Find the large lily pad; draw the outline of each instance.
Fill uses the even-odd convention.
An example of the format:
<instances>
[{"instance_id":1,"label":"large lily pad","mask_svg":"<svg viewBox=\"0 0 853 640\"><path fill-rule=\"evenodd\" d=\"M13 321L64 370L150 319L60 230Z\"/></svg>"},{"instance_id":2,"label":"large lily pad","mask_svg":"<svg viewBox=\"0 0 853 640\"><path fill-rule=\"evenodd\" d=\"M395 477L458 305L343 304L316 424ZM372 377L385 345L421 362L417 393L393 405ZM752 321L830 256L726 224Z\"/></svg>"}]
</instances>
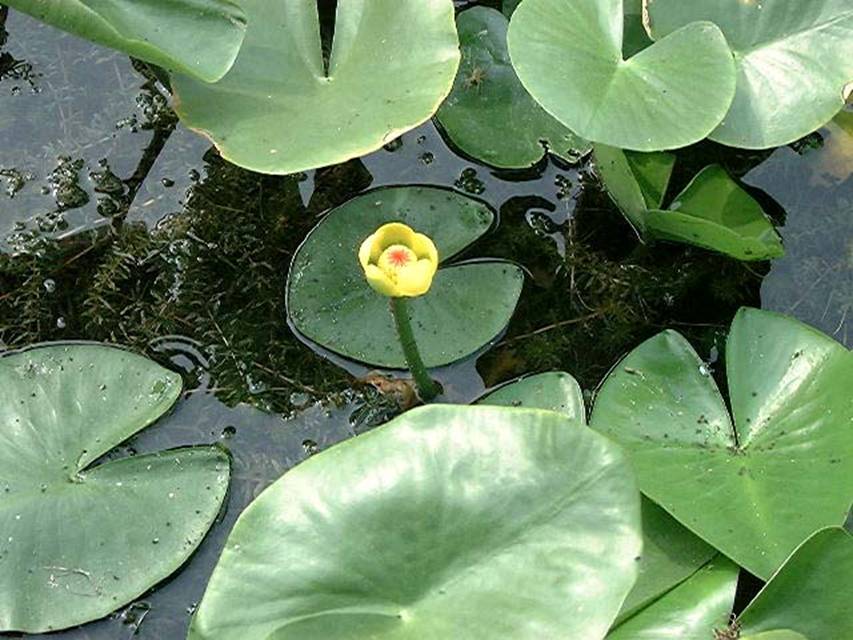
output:
<instances>
[{"instance_id":1,"label":"large lily pad","mask_svg":"<svg viewBox=\"0 0 853 640\"><path fill-rule=\"evenodd\" d=\"M677 522L662 509L646 498L642 499L642 517L643 549L639 559L637 581L623 603L615 623L623 621L692 575L716 555L716 551ZM571 375L561 372L549 372L524 378L508 383L478 400L480 404L534 408L556 411L574 420L585 423L585 409L582 392L577 382Z\"/></svg>"},{"instance_id":2,"label":"large lily pad","mask_svg":"<svg viewBox=\"0 0 853 640\"><path fill-rule=\"evenodd\" d=\"M644 154L628 152L603 145L596 145L595 152L597 167L602 181L616 204L642 238L691 244L728 255L740 260L763 260L784 256L784 248L779 234L758 203L718 165L711 165L702 170L674 200L666 210L661 209L674 162L673 156L663 153Z\"/></svg>"},{"instance_id":3,"label":"large lily pad","mask_svg":"<svg viewBox=\"0 0 853 640\"><path fill-rule=\"evenodd\" d=\"M692 23L627 59L623 59L623 0L524 0L513 14L508 33L509 52L521 82L546 111L579 135L591 141L633 150L648 151L682 147L703 139L718 125L729 108L735 89L735 67L731 52L720 29L708 22Z\"/></svg>"},{"instance_id":4,"label":"large lily pad","mask_svg":"<svg viewBox=\"0 0 853 640\"><path fill-rule=\"evenodd\" d=\"M816 533L799 547L753 601L746 608L739 619L742 635L764 639L762 635L777 630L786 630L790 633L798 633L811 640L853 637L853 618L850 614L850 607L853 596L853 536L841 528L827 528ZM790 640L781 635L778 639L768 635L766 640Z\"/></svg>"},{"instance_id":5,"label":"large lily pad","mask_svg":"<svg viewBox=\"0 0 853 640\"><path fill-rule=\"evenodd\" d=\"M205 82L213 82L223 77L235 61L246 32L245 14L239 5L228 0L72 0L4 0L4 4L31 15L48 24L170 70L194 76Z\"/></svg>"},{"instance_id":6,"label":"large lily pad","mask_svg":"<svg viewBox=\"0 0 853 640\"><path fill-rule=\"evenodd\" d=\"M285 174L338 163L367 154L429 119L450 91L460 58L452 0L342 0L338 2L334 41L327 70L324 65L316 0L241 0L250 21L245 41L231 72L212 86L183 77L174 77L175 109L185 124L211 138L225 158L241 166L264 173Z\"/></svg>"},{"instance_id":7,"label":"large lily pad","mask_svg":"<svg viewBox=\"0 0 853 640\"><path fill-rule=\"evenodd\" d=\"M451 258L488 230L493 220L494 213L482 203L447 190L425 187L399 187L374 191L355 198L328 214L309 235L294 256L287 285L288 313L295 327L308 338L339 354L377 366L404 368L406 364L386 298L370 288L358 263L357 252L361 242L383 224L394 221L402 222L434 239L442 263ZM424 361L428 367L440 366L470 355L490 342L505 328L516 306L523 284L523 273L516 265L500 261L478 261L442 267L438 272L428 293L410 301L413 330Z\"/></svg>"},{"instance_id":8,"label":"large lily pad","mask_svg":"<svg viewBox=\"0 0 853 640\"><path fill-rule=\"evenodd\" d=\"M0 630L40 632L69 627L101 617L132 600L175 571L196 548L215 519L225 495L229 477L228 455L214 447L187 448L96 463L105 453L164 414L180 395L181 378L144 358L110 346L78 345L46 346L0 358L0 532Z\"/></svg>"},{"instance_id":9,"label":"large lily pad","mask_svg":"<svg viewBox=\"0 0 853 640\"><path fill-rule=\"evenodd\" d=\"M671 640L709 640L715 637L713 631L727 627L733 606L739 573L739 568L724 557L718 556L716 560L710 562L685 581L613 629L607 636L608 640Z\"/></svg>"},{"instance_id":10,"label":"large lily pad","mask_svg":"<svg viewBox=\"0 0 853 640\"><path fill-rule=\"evenodd\" d=\"M735 318L726 347L726 366L734 423L707 367L681 335L671 331L663 332L631 352L606 379L599 392L590 421L593 427L622 444L631 455L642 491L714 547L761 578L767 579L802 541L818 528L843 523L853 494L853 400L849 386L853 370L853 356L846 348L819 332L787 317L752 309L742 309Z\"/></svg>"},{"instance_id":11,"label":"large lily pad","mask_svg":"<svg viewBox=\"0 0 853 640\"><path fill-rule=\"evenodd\" d=\"M737 66L737 90L729 112L710 137L719 142L733 146L751 148L768 148L792 142L828 122L844 105L844 88L853 78L853 7L849 0L749 0L646 0L651 33L655 39L663 38L687 24L699 20L707 20L719 25L734 53Z\"/></svg>"},{"instance_id":12,"label":"large lily pad","mask_svg":"<svg viewBox=\"0 0 853 640\"><path fill-rule=\"evenodd\" d=\"M543 110L530 96L520 82L511 64L506 42L508 19L497 10L484 7L475 7L460 13L457 23L462 51L462 61L452 92L437 113L438 120L453 143L465 153L483 162L499 168L527 168L541 160L547 150L569 161L575 161L591 149L587 143Z\"/></svg>"},{"instance_id":13,"label":"large lily pad","mask_svg":"<svg viewBox=\"0 0 853 640\"><path fill-rule=\"evenodd\" d=\"M246 509L235 526L192 624L192 640L263 640L277 637L292 640L395 639L538 640L548 638L602 639L636 576L635 559L640 550L639 503L630 468L617 446L556 412L496 407L434 406L409 411L389 424L318 454L286 474Z\"/></svg>"}]
</instances>

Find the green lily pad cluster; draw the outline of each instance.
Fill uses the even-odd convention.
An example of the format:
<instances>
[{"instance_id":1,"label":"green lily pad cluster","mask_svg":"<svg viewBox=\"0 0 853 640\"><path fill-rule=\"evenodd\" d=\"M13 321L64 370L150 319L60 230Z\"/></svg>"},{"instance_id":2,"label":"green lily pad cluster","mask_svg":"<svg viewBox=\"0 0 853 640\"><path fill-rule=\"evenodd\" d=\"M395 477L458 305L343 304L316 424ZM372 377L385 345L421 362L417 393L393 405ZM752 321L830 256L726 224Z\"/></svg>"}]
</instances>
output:
<instances>
[{"instance_id":1,"label":"green lily pad cluster","mask_svg":"<svg viewBox=\"0 0 853 640\"><path fill-rule=\"evenodd\" d=\"M287 284L288 315L295 328L307 338L340 355L376 366L405 369L406 360L398 339L386 297L379 295L368 285L357 258L360 244L381 226L390 222L401 222L432 239L437 248L441 265L427 294L410 300L414 336L426 366L438 367L471 355L494 340L508 323L519 299L524 280L523 272L514 264L496 260L476 260L452 262L453 258L485 233L493 224L494 212L484 204L455 192L431 187L396 187L371 191L354 199L328 213L308 236L293 258Z\"/></svg>"},{"instance_id":2,"label":"green lily pad cluster","mask_svg":"<svg viewBox=\"0 0 853 640\"><path fill-rule=\"evenodd\" d=\"M686 243L719 252L744 261L776 258L785 254L780 236L758 203L719 166L711 165L702 170L672 201L668 209L662 209L675 160L674 156L665 152L645 153L630 152L603 145L595 145L596 166L603 183L613 200L641 237L649 241L659 240Z\"/></svg>"},{"instance_id":3,"label":"green lily pad cluster","mask_svg":"<svg viewBox=\"0 0 853 640\"><path fill-rule=\"evenodd\" d=\"M639 16L654 42L648 45L636 31L637 2L624 6L622 0L524 0L513 13L508 36L510 54L520 80L535 99L562 124L593 142L644 152L683 147L707 137L727 145L748 148L769 148L795 141L830 120L845 104L845 88L853 77L853 8L847 0L818 0L805 4L796 0L754 1L734 0L644 0Z\"/></svg>"},{"instance_id":4,"label":"green lily pad cluster","mask_svg":"<svg viewBox=\"0 0 853 640\"><path fill-rule=\"evenodd\" d=\"M216 518L225 497L230 475L230 457L220 448L199 446L97 462L102 456L168 411L181 392L181 377L144 358L113 347L79 344L42 346L0 358L0 546L0 631L46 632L87 622L104 616L133 600L178 569L197 547Z\"/></svg>"}]
</instances>

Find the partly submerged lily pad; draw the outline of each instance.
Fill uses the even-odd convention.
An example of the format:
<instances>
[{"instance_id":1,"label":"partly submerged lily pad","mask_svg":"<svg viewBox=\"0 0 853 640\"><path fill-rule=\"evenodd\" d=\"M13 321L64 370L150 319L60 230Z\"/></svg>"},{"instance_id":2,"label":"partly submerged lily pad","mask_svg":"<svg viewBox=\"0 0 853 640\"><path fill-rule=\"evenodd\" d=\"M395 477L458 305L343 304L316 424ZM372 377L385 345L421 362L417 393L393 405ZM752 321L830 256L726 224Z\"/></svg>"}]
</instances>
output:
<instances>
[{"instance_id":1,"label":"partly submerged lily pad","mask_svg":"<svg viewBox=\"0 0 853 640\"><path fill-rule=\"evenodd\" d=\"M589 140L627 149L650 151L682 147L701 140L717 127L731 104L735 88L735 67L731 52L720 29L708 21L692 23L625 60L623 56L623 0L524 0L512 15L508 36L509 49L515 69L523 85L545 110L571 130Z\"/></svg>"},{"instance_id":2,"label":"partly submerged lily pad","mask_svg":"<svg viewBox=\"0 0 853 640\"><path fill-rule=\"evenodd\" d=\"M662 509L646 498L642 499L642 516L643 550L639 557L637 581L623 603L616 622L623 621L692 575L715 556L716 551L676 521ZM572 419L585 423L585 410L582 392L577 382L571 375L561 372L549 372L522 378L506 384L477 401L482 404L544 409L558 412Z\"/></svg>"},{"instance_id":3,"label":"partly submerged lily pad","mask_svg":"<svg viewBox=\"0 0 853 640\"><path fill-rule=\"evenodd\" d=\"M554 412L500 407L433 406L412 410L386 425L314 456L284 475L245 510L233 530L192 624L191 640L264 640L271 638L310 640L441 638L537 640L560 637L596 640L603 638L636 576L635 559L640 550L639 500L630 468L618 448L586 427Z\"/></svg>"},{"instance_id":4,"label":"partly submerged lily pad","mask_svg":"<svg viewBox=\"0 0 853 640\"><path fill-rule=\"evenodd\" d=\"M595 145L595 155L600 177L615 203L643 238L650 241L659 240L690 244L725 254L740 260L763 260L784 256L784 248L779 234L758 203L717 164L704 168L673 201L668 210L661 209L674 162L673 156L662 153L643 154L628 152L603 145Z\"/></svg>"},{"instance_id":5,"label":"partly submerged lily pad","mask_svg":"<svg viewBox=\"0 0 853 640\"><path fill-rule=\"evenodd\" d=\"M235 61L246 33L246 17L239 5L229 0L85 0L4 0L4 4L31 15L48 24L170 70L190 75L206 82L213 82L223 77Z\"/></svg>"},{"instance_id":6,"label":"partly submerged lily pad","mask_svg":"<svg viewBox=\"0 0 853 640\"><path fill-rule=\"evenodd\" d=\"M802 540L819 528L845 522L853 490L853 396L849 392L853 373L853 354L825 335L788 317L752 309L742 309L734 320L726 348L726 366L734 423L708 368L681 335L668 330L649 340L629 354L607 377L598 394L591 417L592 426L624 446L631 455L642 491L702 538L759 577L768 579Z\"/></svg>"},{"instance_id":7,"label":"partly submerged lily pad","mask_svg":"<svg viewBox=\"0 0 853 640\"><path fill-rule=\"evenodd\" d=\"M832 527L817 532L800 546L743 612L739 618L742 636L763 640L796 640L791 634L797 633L810 640L853 637L853 619L850 609L853 592L853 536L842 528ZM785 636L781 630L785 630L789 635ZM776 632L778 637L770 634Z\"/></svg>"},{"instance_id":8,"label":"partly submerged lily pad","mask_svg":"<svg viewBox=\"0 0 853 640\"><path fill-rule=\"evenodd\" d=\"M679 585L614 628L607 636L608 640L668 640L672 639L687 640L709 640L714 637L714 631L726 628L732 611L740 568L722 556L718 556Z\"/></svg>"},{"instance_id":9,"label":"partly submerged lily pad","mask_svg":"<svg viewBox=\"0 0 853 640\"><path fill-rule=\"evenodd\" d=\"M452 0L350 0L338 2L334 41L326 70L322 50L317 0L241 0L250 21L245 41L231 72L212 86L179 76L173 79L176 111L186 125L210 137L225 158L245 168L272 174L286 174L334 164L367 154L429 119L450 91L460 58Z\"/></svg>"},{"instance_id":10,"label":"partly submerged lily pad","mask_svg":"<svg viewBox=\"0 0 853 640\"><path fill-rule=\"evenodd\" d=\"M149 360L122 350L102 345L76 344L39 347L0 358L0 532L0 630L38 633L69 627L103 617L146 591L178 569L199 544L221 508L229 480L228 455L216 447L185 448L96 463L107 452L163 415L173 405L181 390L181 378Z\"/></svg>"},{"instance_id":11,"label":"partly submerged lily pad","mask_svg":"<svg viewBox=\"0 0 853 640\"><path fill-rule=\"evenodd\" d=\"M844 106L844 88L853 78L853 4L848 0L749 0L646 0L650 30L655 39L662 38L690 23L700 20L712 21L722 30L733 52L737 67L737 90L730 109L720 125L710 136L715 141L732 146L750 148L770 148L792 142L825 124Z\"/></svg>"},{"instance_id":12,"label":"partly submerged lily pad","mask_svg":"<svg viewBox=\"0 0 853 640\"><path fill-rule=\"evenodd\" d=\"M397 187L373 191L357 197L329 213L308 236L293 258L287 285L288 314L297 330L325 348L350 358L378 366L404 369L406 365L387 299L369 287L357 258L358 249L364 239L386 222L402 222L433 239L443 264L486 232L493 222L494 214L486 205L451 191L427 187ZM511 263L500 261L476 261L439 268L428 294L409 300L414 334L426 365L430 367L444 365L474 353L498 336L508 323L520 295L524 279L522 270Z\"/></svg>"},{"instance_id":13,"label":"partly submerged lily pad","mask_svg":"<svg viewBox=\"0 0 853 640\"><path fill-rule=\"evenodd\" d=\"M469 156L498 168L513 169L530 167L542 159L547 150L570 162L576 161L590 150L590 145L543 110L530 96L520 82L511 64L506 42L508 19L497 10L485 7L475 7L460 13L457 23L462 51L462 61L452 92L437 113L438 120L453 143Z\"/></svg>"}]
</instances>

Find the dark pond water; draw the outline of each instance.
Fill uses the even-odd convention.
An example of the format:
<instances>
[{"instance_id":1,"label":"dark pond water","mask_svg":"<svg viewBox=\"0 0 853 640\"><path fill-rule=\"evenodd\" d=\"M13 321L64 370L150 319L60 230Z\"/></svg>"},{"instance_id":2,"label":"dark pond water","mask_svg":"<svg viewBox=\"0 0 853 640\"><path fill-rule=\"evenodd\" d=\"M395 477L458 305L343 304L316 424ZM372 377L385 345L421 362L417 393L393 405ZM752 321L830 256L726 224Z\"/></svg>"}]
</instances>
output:
<instances>
[{"instance_id":1,"label":"dark pond water","mask_svg":"<svg viewBox=\"0 0 853 640\"><path fill-rule=\"evenodd\" d=\"M111 618L52 636L64 639L182 638L227 534L241 509L280 474L313 453L382 422L398 410L393 401L359 380L368 370L355 363L331 362L292 335L284 314L284 283L291 254L322 213L357 194L392 184L431 184L481 197L499 212L499 225L473 248L474 253L517 260L530 275L517 314L505 333L486 352L438 372L451 400L465 403L487 388L523 373L561 368L574 374L589 392L621 354L664 327L681 330L713 364L719 356L728 323L741 304L791 313L852 346L853 279L853 113L843 113L825 129L796 144L765 153L742 153L707 143L682 152L672 190L680 189L698 168L717 161L745 182L779 224L788 254L777 262L744 264L695 249L667 245L643 246L603 193L587 161L571 167L546 160L528 173L497 173L452 151L429 123L363 159L297 176L269 178L221 162L205 141L177 124L168 108L168 95L125 57L52 30L13 12L7 22L8 39L0 52L0 350L51 340L97 340L123 344L184 373L186 393L170 416L121 447L116 456L197 443L222 442L234 455L234 476L227 509L197 553L177 575Z\"/></svg>"}]
</instances>

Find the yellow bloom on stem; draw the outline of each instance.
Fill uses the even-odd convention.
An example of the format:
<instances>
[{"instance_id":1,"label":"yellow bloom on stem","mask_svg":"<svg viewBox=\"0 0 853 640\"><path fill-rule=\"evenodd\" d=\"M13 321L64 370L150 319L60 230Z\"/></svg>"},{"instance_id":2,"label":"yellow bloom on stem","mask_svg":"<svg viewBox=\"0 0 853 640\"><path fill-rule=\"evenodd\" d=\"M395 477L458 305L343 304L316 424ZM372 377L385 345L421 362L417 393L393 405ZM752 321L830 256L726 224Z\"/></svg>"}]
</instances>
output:
<instances>
[{"instance_id":1,"label":"yellow bloom on stem","mask_svg":"<svg viewBox=\"0 0 853 640\"><path fill-rule=\"evenodd\" d=\"M437 249L431 239L425 235L416 232L407 225L400 223L390 223L382 226L362 243L359 252L359 260L370 286L381 294L392 297L414 297L422 295L429 290L439 262Z\"/></svg>"}]
</instances>

